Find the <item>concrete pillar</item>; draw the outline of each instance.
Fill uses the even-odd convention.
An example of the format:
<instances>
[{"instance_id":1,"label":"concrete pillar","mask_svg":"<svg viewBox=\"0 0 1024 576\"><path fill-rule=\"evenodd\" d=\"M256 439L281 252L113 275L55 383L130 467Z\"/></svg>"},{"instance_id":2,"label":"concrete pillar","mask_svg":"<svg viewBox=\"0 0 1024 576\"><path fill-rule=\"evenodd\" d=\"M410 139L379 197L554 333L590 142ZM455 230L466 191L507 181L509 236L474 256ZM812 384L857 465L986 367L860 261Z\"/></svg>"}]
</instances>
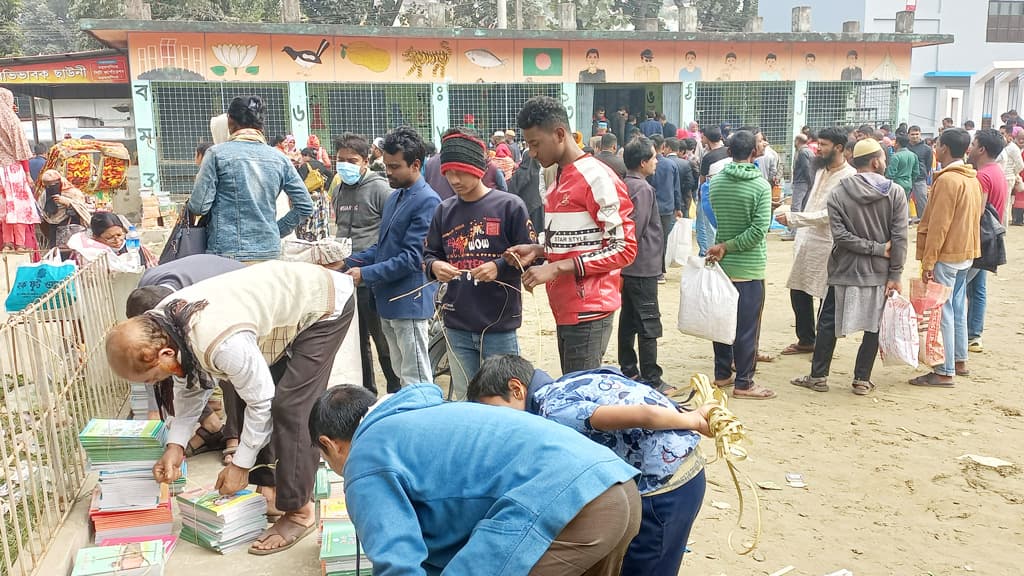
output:
<instances>
[{"instance_id":1,"label":"concrete pillar","mask_svg":"<svg viewBox=\"0 0 1024 576\"><path fill-rule=\"evenodd\" d=\"M559 11L559 29L564 30L576 30L576 17L575 4L570 2L563 2L558 5Z\"/></svg>"},{"instance_id":2,"label":"concrete pillar","mask_svg":"<svg viewBox=\"0 0 1024 576\"><path fill-rule=\"evenodd\" d=\"M299 0L283 0L282 4L281 21L284 23L298 23L301 19L301 10Z\"/></svg>"},{"instance_id":3,"label":"concrete pillar","mask_svg":"<svg viewBox=\"0 0 1024 576\"><path fill-rule=\"evenodd\" d=\"M431 103L432 133L431 137L437 149L440 150L441 144L441 136L450 126L450 118L448 85L444 83L433 83L431 86Z\"/></svg>"},{"instance_id":4,"label":"concrete pillar","mask_svg":"<svg viewBox=\"0 0 1024 576\"><path fill-rule=\"evenodd\" d=\"M637 25L637 31L642 31L657 32L659 29L659 22L658 18L643 18L638 20Z\"/></svg>"},{"instance_id":5,"label":"concrete pillar","mask_svg":"<svg viewBox=\"0 0 1024 576\"><path fill-rule=\"evenodd\" d=\"M570 126L577 125L577 87L575 82L566 82L562 84L562 91L560 95L560 100L566 110ZM586 133L587 131L581 129L581 132Z\"/></svg>"},{"instance_id":6,"label":"concrete pillar","mask_svg":"<svg viewBox=\"0 0 1024 576\"><path fill-rule=\"evenodd\" d=\"M496 0L497 21L496 24L498 29L507 29L507 0Z\"/></svg>"},{"instance_id":7,"label":"concrete pillar","mask_svg":"<svg viewBox=\"0 0 1024 576\"><path fill-rule=\"evenodd\" d=\"M291 133L295 138L296 142L303 143L308 140L309 132L309 112L308 99L306 90L307 84L303 81L292 81L288 83L289 85L289 116Z\"/></svg>"},{"instance_id":8,"label":"concrete pillar","mask_svg":"<svg viewBox=\"0 0 1024 576\"><path fill-rule=\"evenodd\" d=\"M857 34L861 33L861 25L860 21L855 20L853 21L847 21L843 23L843 30L842 28L844 34Z\"/></svg>"},{"instance_id":9,"label":"concrete pillar","mask_svg":"<svg viewBox=\"0 0 1024 576\"><path fill-rule=\"evenodd\" d=\"M897 103L897 114L896 125L903 123L912 124L910 120L910 105L911 101L910 86L909 82L901 81L899 84L899 89ZM978 121L980 126L980 115Z\"/></svg>"},{"instance_id":10,"label":"concrete pillar","mask_svg":"<svg viewBox=\"0 0 1024 576\"><path fill-rule=\"evenodd\" d=\"M807 125L807 105L808 81L796 81L794 84L793 118L788 142L774 144L788 147L792 147L795 136L800 133L803 126ZM815 129L821 127L811 127Z\"/></svg>"},{"instance_id":11,"label":"concrete pillar","mask_svg":"<svg viewBox=\"0 0 1024 576\"><path fill-rule=\"evenodd\" d=\"M152 92L150 82L145 80L134 80L132 84L132 90L133 118L135 126L135 136L137 140L137 154L138 158L141 188L151 190L155 193L160 190L157 147L158 135L155 128L156 122L154 113Z\"/></svg>"},{"instance_id":12,"label":"concrete pillar","mask_svg":"<svg viewBox=\"0 0 1024 576\"><path fill-rule=\"evenodd\" d=\"M900 34L911 34L914 32L915 12L911 11L901 11L896 13L895 26L895 33Z\"/></svg>"},{"instance_id":13,"label":"concrete pillar","mask_svg":"<svg viewBox=\"0 0 1024 576\"><path fill-rule=\"evenodd\" d=\"M1002 123L999 116L1003 113L1011 109L1009 102L1009 88L1012 78L1010 74L1004 73L1002 75L995 78L993 89L995 108L992 113L994 128L997 128Z\"/></svg>"},{"instance_id":14,"label":"concrete pillar","mask_svg":"<svg viewBox=\"0 0 1024 576\"><path fill-rule=\"evenodd\" d=\"M527 23L527 28L533 30L545 30L549 29L548 21L546 15L542 13L532 14Z\"/></svg>"},{"instance_id":15,"label":"concrete pillar","mask_svg":"<svg viewBox=\"0 0 1024 576\"><path fill-rule=\"evenodd\" d=\"M681 121L677 126L680 128L689 129L689 123L696 120L696 88L697 84L694 82L687 82L682 84L681 91Z\"/></svg>"},{"instance_id":16,"label":"concrete pillar","mask_svg":"<svg viewBox=\"0 0 1024 576\"><path fill-rule=\"evenodd\" d=\"M804 33L811 32L812 26L812 10L810 6L797 6L792 9L792 24L791 31L794 33Z\"/></svg>"},{"instance_id":17,"label":"concrete pillar","mask_svg":"<svg viewBox=\"0 0 1024 576\"><path fill-rule=\"evenodd\" d=\"M698 31L698 14L696 6L684 6L679 9L679 32L693 33Z\"/></svg>"},{"instance_id":18,"label":"concrete pillar","mask_svg":"<svg viewBox=\"0 0 1024 576\"><path fill-rule=\"evenodd\" d=\"M760 16L754 16L745 24L744 28L744 32L749 33L759 33L763 32L764 18Z\"/></svg>"},{"instance_id":19,"label":"concrete pillar","mask_svg":"<svg viewBox=\"0 0 1024 576\"><path fill-rule=\"evenodd\" d=\"M150 4L141 0L127 0L125 7L125 15L128 20L152 20Z\"/></svg>"},{"instance_id":20,"label":"concrete pillar","mask_svg":"<svg viewBox=\"0 0 1024 576\"><path fill-rule=\"evenodd\" d=\"M432 28L445 28L447 24L447 5L440 3L431 3L426 6L428 26Z\"/></svg>"}]
</instances>

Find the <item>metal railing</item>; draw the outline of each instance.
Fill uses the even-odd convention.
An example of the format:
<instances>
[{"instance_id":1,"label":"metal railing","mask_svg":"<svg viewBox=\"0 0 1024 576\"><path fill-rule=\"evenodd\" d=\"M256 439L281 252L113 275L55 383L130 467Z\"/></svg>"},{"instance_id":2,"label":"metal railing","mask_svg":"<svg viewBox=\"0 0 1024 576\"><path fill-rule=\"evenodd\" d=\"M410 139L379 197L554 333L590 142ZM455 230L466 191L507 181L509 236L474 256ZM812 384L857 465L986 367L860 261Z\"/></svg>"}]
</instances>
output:
<instances>
[{"instance_id":1,"label":"metal railing","mask_svg":"<svg viewBox=\"0 0 1024 576\"><path fill-rule=\"evenodd\" d=\"M106 260L101 258L81 268L27 308L6 318L0 328L0 517L0 576L28 576L34 572L79 495L86 478L85 459L76 435L92 417L116 417L128 398L128 383L111 373L105 358L104 336L117 319L116 304ZM12 284L15 272L7 255L3 256L7 289Z\"/></svg>"}]
</instances>

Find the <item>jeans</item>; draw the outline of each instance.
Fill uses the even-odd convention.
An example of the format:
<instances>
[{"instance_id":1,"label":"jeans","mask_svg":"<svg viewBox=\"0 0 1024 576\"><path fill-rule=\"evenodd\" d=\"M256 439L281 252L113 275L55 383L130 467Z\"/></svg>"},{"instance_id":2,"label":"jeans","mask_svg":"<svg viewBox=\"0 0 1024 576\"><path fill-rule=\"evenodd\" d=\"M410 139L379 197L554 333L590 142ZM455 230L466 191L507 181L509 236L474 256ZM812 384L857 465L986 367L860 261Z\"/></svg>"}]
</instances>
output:
<instances>
[{"instance_id":1,"label":"jeans","mask_svg":"<svg viewBox=\"0 0 1024 576\"><path fill-rule=\"evenodd\" d=\"M478 373L482 359L492 356L506 354L519 355L519 350L516 331L479 333L454 329L446 328L451 378L450 400L465 400L469 381Z\"/></svg>"},{"instance_id":2,"label":"jeans","mask_svg":"<svg viewBox=\"0 0 1024 576\"><path fill-rule=\"evenodd\" d=\"M933 270L935 281L945 286L952 287L953 291L949 299L945 303L942 310L941 329L943 339L945 359L943 365L934 367L935 373L946 376L955 376L955 362L964 362L968 359L966 296L966 286L969 269L957 270L945 263L937 262Z\"/></svg>"},{"instance_id":3,"label":"jeans","mask_svg":"<svg viewBox=\"0 0 1024 576\"><path fill-rule=\"evenodd\" d=\"M804 210L810 191L810 183L792 183L791 211L796 212L801 212Z\"/></svg>"},{"instance_id":4,"label":"jeans","mask_svg":"<svg viewBox=\"0 0 1024 576\"><path fill-rule=\"evenodd\" d=\"M675 215L671 213L669 214L660 214L661 225L663 234L662 259L661 258L662 266L662 274L666 274L665 260L668 238L671 231L676 222Z\"/></svg>"},{"instance_id":5,"label":"jeans","mask_svg":"<svg viewBox=\"0 0 1024 576\"><path fill-rule=\"evenodd\" d=\"M603 356L610 339L615 314L610 314L605 317L597 320L585 321L575 325L562 325L556 326L556 335L561 368L563 375L568 373L599 368L603 362Z\"/></svg>"},{"instance_id":6,"label":"jeans","mask_svg":"<svg viewBox=\"0 0 1024 576\"><path fill-rule=\"evenodd\" d=\"M765 293L763 280L751 280L753 281L733 282L739 293L736 335L733 345L728 345L717 342L713 343L715 359L715 380L727 380L732 373L732 365L735 364L736 371L735 388L742 390L750 389L754 383L753 378L756 370L758 343Z\"/></svg>"},{"instance_id":7,"label":"jeans","mask_svg":"<svg viewBox=\"0 0 1024 576\"><path fill-rule=\"evenodd\" d=\"M835 321L835 291L834 287L829 287L827 295L821 304L817 327L817 334L812 361L810 376L814 378L823 378L828 377L837 339ZM864 381L870 381L879 346L879 336L877 332L864 332L862 342L855 360L854 379Z\"/></svg>"},{"instance_id":8,"label":"jeans","mask_svg":"<svg viewBox=\"0 0 1024 576\"><path fill-rule=\"evenodd\" d=\"M706 488L705 472L701 470L694 478L672 491L654 496L642 497L642 520L639 532L630 545L624 560L622 570L622 575L665 576L677 576L692 527L701 507Z\"/></svg>"},{"instance_id":9,"label":"jeans","mask_svg":"<svg viewBox=\"0 0 1024 576\"><path fill-rule=\"evenodd\" d=\"M704 211L702 204L698 202L697 207L696 230L696 237L699 248L699 254L701 257L705 256L708 249L715 243L716 233L716 229L711 223Z\"/></svg>"},{"instance_id":10,"label":"jeans","mask_svg":"<svg viewBox=\"0 0 1024 576\"><path fill-rule=\"evenodd\" d=\"M795 316L796 334L798 339L798 343L803 346L814 346L816 341L815 328L814 300L811 295L799 290L790 290L791 304Z\"/></svg>"},{"instance_id":11,"label":"jeans","mask_svg":"<svg viewBox=\"0 0 1024 576\"><path fill-rule=\"evenodd\" d=\"M984 330L984 324L986 308L987 278L987 271L973 268L968 271L967 282L967 291L968 313L967 321L968 329L968 341L980 338Z\"/></svg>"},{"instance_id":12,"label":"jeans","mask_svg":"<svg viewBox=\"0 0 1024 576\"><path fill-rule=\"evenodd\" d=\"M618 330L618 361L623 373L632 378L639 376L644 381L655 386L661 381L663 370L657 363L658 349L658 340L663 334L658 298L658 286L656 277L645 278L622 276L622 302ZM634 346L634 340L638 340L639 362Z\"/></svg>"},{"instance_id":13,"label":"jeans","mask_svg":"<svg viewBox=\"0 0 1024 576\"><path fill-rule=\"evenodd\" d=\"M399 376L403 386L419 383L433 383L433 373L429 358L428 347L428 319L389 319L381 318L382 328L391 352L392 362L392 367Z\"/></svg>"},{"instance_id":14,"label":"jeans","mask_svg":"<svg viewBox=\"0 0 1024 576\"><path fill-rule=\"evenodd\" d=\"M1011 212L1012 214L1012 225L1024 225L1024 208L1012 208Z\"/></svg>"},{"instance_id":15,"label":"jeans","mask_svg":"<svg viewBox=\"0 0 1024 576\"><path fill-rule=\"evenodd\" d=\"M928 186L926 180L913 181L911 193L916 209L917 218L922 218L926 209L928 198Z\"/></svg>"},{"instance_id":16,"label":"jeans","mask_svg":"<svg viewBox=\"0 0 1024 576\"><path fill-rule=\"evenodd\" d=\"M376 349L380 366L385 377L387 394L397 392L401 386L401 382L392 365L390 351L387 340L384 335L372 290L364 285L357 287L356 292L358 315L358 323L361 363L363 378L363 386L377 394L373 363L373 356L370 344L371 338Z\"/></svg>"}]
</instances>

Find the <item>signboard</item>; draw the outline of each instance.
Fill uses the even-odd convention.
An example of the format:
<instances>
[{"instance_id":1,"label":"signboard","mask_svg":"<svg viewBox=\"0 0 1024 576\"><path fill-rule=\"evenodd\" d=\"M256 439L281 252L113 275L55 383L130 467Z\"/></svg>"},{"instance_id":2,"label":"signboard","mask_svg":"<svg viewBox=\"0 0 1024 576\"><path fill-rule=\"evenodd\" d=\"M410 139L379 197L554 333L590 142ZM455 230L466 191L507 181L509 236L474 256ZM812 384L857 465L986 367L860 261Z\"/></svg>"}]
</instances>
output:
<instances>
[{"instance_id":1,"label":"signboard","mask_svg":"<svg viewBox=\"0 0 1024 576\"><path fill-rule=\"evenodd\" d=\"M280 35L236 35L193 33L176 34L139 32L129 34L129 58L134 79L156 81L269 81L442 83L517 82L642 83L711 81L896 80L910 76L910 44L842 43L777 43L575 40L336 37Z\"/></svg>"},{"instance_id":2,"label":"signboard","mask_svg":"<svg viewBox=\"0 0 1024 576\"><path fill-rule=\"evenodd\" d=\"M129 82L128 64L126 56L116 55L107 57L89 59L65 60L54 62L17 64L0 68L0 84L116 84Z\"/></svg>"}]
</instances>

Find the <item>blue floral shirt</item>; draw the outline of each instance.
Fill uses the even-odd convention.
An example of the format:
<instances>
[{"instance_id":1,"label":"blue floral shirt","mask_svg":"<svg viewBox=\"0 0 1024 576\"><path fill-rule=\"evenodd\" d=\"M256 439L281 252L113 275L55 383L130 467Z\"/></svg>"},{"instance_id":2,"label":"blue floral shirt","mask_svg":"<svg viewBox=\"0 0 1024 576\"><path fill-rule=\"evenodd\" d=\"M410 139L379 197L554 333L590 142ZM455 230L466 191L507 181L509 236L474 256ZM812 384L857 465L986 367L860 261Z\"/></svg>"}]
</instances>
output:
<instances>
[{"instance_id":1,"label":"blue floral shirt","mask_svg":"<svg viewBox=\"0 0 1024 576\"><path fill-rule=\"evenodd\" d=\"M614 405L653 405L676 409L675 404L664 395L644 384L633 381L613 368L571 373L555 380L538 369L530 386L527 410L572 428L613 451L626 462L641 471L638 487L641 494L653 492L666 485L682 462L700 443L700 434L686 430L662 430L630 429L607 432L595 430L589 420L598 407Z\"/></svg>"}]
</instances>

